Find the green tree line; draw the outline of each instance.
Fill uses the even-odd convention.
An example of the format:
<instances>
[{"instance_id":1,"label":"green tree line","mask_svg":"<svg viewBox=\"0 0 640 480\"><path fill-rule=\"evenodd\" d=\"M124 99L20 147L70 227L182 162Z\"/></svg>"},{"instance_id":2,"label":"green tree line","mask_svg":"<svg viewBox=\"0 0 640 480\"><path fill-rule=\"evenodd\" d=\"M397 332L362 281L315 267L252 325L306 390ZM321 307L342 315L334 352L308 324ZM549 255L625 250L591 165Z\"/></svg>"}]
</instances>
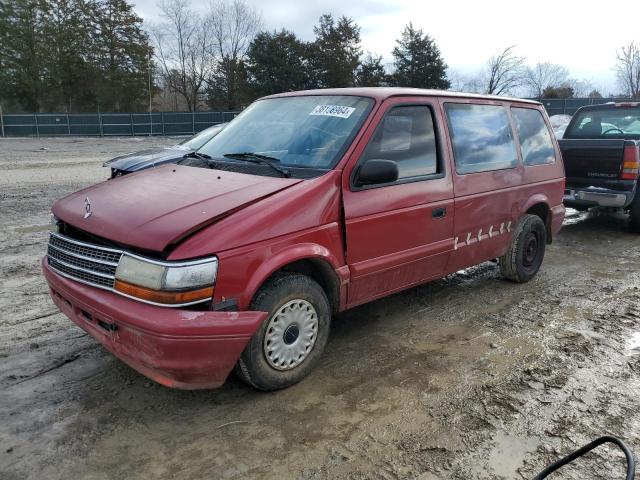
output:
<instances>
[{"instance_id":1,"label":"green tree line","mask_svg":"<svg viewBox=\"0 0 640 480\"><path fill-rule=\"evenodd\" d=\"M174 107L188 109L208 108L235 110L243 107L258 97L280 92L316 88L367 86L396 86L446 89L451 87L446 75L447 66L433 38L409 23L402 31L392 52L393 62L385 66L381 56L363 52L359 26L352 18L323 14L315 27L313 41L303 41L292 31L260 31L259 12L253 12L243 0L219 0L218 10L208 17L197 15L189 9L189 0L164 0L159 6L167 22L150 36L128 0L0 0L0 99L5 111L64 111L68 112L103 111L143 111L149 108L150 74L153 78L152 93L156 98L168 93L183 100Z\"/></svg>"},{"instance_id":2,"label":"green tree line","mask_svg":"<svg viewBox=\"0 0 640 480\"><path fill-rule=\"evenodd\" d=\"M134 111L142 109L148 99L150 59L152 52L148 36L142 26L142 20L125 0L0 0L0 100L7 110L22 111Z\"/></svg>"},{"instance_id":3,"label":"green tree line","mask_svg":"<svg viewBox=\"0 0 640 480\"><path fill-rule=\"evenodd\" d=\"M235 97L230 98L211 88L216 83L210 83L207 99L210 107L234 109L258 97L280 92L320 88L394 86L422 88L446 89L451 86L446 76L447 66L434 40L419 29L410 24L405 27L392 52L394 62L386 69L382 57L370 53L364 54L361 47L360 28L353 19L343 16L337 19L330 14L321 15L318 23L314 28L315 40L306 43L289 30L259 32L251 42L238 70L241 76L241 87Z\"/></svg>"}]
</instances>

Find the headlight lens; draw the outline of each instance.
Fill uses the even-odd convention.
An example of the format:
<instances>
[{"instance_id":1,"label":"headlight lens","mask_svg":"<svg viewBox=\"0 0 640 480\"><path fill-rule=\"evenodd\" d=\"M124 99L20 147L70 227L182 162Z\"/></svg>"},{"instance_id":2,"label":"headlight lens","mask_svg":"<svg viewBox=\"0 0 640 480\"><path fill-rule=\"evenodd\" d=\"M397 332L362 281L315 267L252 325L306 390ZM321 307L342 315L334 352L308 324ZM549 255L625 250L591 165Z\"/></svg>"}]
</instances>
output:
<instances>
[{"instance_id":1,"label":"headlight lens","mask_svg":"<svg viewBox=\"0 0 640 480\"><path fill-rule=\"evenodd\" d=\"M139 259L125 254L120 259L115 275L116 279L140 286L152 289L159 290L163 289L162 284L166 267L148 262Z\"/></svg>"},{"instance_id":2,"label":"headlight lens","mask_svg":"<svg viewBox=\"0 0 640 480\"><path fill-rule=\"evenodd\" d=\"M215 262L198 264L189 266L175 267L168 268L165 275L163 289L173 290L198 287L206 285L213 285L215 281L217 266L217 261Z\"/></svg>"},{"instance_id":3,"label":"headlight lens","mask_svg":"<svg viewBox=\"0 0 640 480\"><path fill-rule=\"evenodd\" d=\"M152 303L172 305L182 305L201 302L210 299L213 294L213 287L216 278L218 261L215 257L189 262L158 262L125 253L121 257L116 272L115 289L121 293Z\"/></svg>"}]
</instances>

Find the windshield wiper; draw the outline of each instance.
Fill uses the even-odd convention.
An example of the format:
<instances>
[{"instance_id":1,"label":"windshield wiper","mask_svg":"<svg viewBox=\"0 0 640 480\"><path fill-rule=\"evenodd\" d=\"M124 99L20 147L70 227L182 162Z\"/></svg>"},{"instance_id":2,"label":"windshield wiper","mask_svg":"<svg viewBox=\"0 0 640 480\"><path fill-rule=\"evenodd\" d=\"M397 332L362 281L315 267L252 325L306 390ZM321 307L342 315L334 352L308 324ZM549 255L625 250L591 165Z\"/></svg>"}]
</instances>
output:
<instances>
[{"instance_id":1,"label":"windshield wiper","mask_svg":"<svg viewBox=\"0 0 640 480\"><path fill-rule=\"evenodd\" d=\"M213 158L212 157L206 154L195 151L191 151L193 152L188 153L183 156L183 158L197 158L203 160L210 160Z\"/></svg>"},{"instance_id":2,"label":"windshield wiper","mask_svg":"<svg viewBox=\"0 0 640 480\"><path fill-rule=\"evenodd\" d=\"M267 165L282 174L284 177L289 178L291 174L288 170L282 168L274 164L274 162L279 162L278 158L260 154L251 152L242 152L238 153L228 153L223 155L224 157L234 159L242 160L250 163Z\"/></svg>"}]
</instances>

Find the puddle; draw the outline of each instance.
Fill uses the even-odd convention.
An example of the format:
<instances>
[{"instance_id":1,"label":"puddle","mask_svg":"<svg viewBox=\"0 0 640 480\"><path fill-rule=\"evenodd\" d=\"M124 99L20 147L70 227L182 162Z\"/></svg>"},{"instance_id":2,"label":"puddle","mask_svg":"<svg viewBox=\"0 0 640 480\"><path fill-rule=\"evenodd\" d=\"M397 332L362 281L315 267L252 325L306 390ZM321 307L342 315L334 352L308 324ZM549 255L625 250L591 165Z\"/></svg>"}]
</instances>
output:
<instances>
[{"instance_id":1,"label":"puddle","mask_svg":"<svg viewBox=\"0 0 640 480\"><path fill-rule=\"evenodd\" d=\"M523 438L511 435L502 431L498 430L493 439L495 446L489 455L488 460L488 465L496 475L508 479L517 477L517 469L523 465L524 459L527 454L535 451L539 442L532 438Z\"/></svg>"},{"instance_id":2,"label":"puddle","mask_svg":"<svg viewBox=\"0 0 640 480\"><path fill-rule=\"evenodd\" d=\"M625 354L629 356L634 355L640 355L640 332L635 332L637 333L632 334L627 343L628 352Z\"/></svg>"}]
</instances>

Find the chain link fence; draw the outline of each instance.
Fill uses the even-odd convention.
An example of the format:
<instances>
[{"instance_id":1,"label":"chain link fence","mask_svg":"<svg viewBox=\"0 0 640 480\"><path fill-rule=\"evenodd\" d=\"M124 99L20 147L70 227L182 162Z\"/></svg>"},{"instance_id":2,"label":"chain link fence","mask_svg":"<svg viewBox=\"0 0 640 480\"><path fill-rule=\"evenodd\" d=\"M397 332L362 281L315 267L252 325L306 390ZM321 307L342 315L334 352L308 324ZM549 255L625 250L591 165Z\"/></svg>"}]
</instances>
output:
<instances>
[{"instance_id":1,"label":"chain link fence","mask_svg":"<svg viewBox=\"0 0 640 480\"><path fill-rule=\"evenodd\" d=\"M3 114L0 108L0 136L57 136L61 135L80 136L97 136L180 135L192 135L210 126L230 121L240 112L228 111L136 113L55 114ZM550 99L534 99L542 103L550 116L560 114L572 115L582 106L602 103L632 101L628 98L608 98L604 99L584 98Z\"/></svg>"},{"instance_id":2,"label":"chain link fence","mask_svg":"<svg viewBox=\"0 0 640 480\"><path fill-rule=\"evenodd\" d=\"M4 114L0 112L0 135L5 136L58 136L62 135L79 136L128 136L175 135L192 135L208 127L232 120L239 112L216 111L204 112L182 112L132 113L60 114Z\"/></svg>"},{"instance_id":3,"label":"chain link fence","mask_svg":"<svg viewBox=\"0 0 640 480\"><path fill-rule=\"evenodd\" d=\"M628 98L578 98L556 99L545 99L531 98L534 100L541 102L544 106L549 116L561 114L568 115L573 115L580 107L590 105L601 104L609 102L626 102L635 101Z\"/></svg>"}]
</instances>

